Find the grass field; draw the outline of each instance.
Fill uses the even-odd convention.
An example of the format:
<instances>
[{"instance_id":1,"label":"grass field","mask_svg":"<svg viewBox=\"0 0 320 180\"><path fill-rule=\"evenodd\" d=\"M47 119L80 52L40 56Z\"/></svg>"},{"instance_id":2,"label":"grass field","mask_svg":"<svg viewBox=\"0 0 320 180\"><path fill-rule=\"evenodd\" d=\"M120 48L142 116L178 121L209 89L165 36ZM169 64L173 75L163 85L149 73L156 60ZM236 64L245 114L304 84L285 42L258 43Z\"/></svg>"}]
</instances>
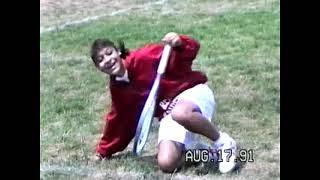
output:
<instances>
[{"instance_id":1,"label":"grass field","mask_svg":"<svg viewBox=\"0 0 320 180\"><path fill-rule=\"evenodd\" d=\"M116 1L95 0L92 4L79 1L58 1L41 0L41 28L58 27L68 22L86 18L93 15L101 17L92 21L67 27L56 31L45 32L40 35L40 118L41 122L40 137L40 175L42 179L280 179L280 7L280 2L276 0L245 0L241 1L223 0L166 0L156 1L140 0L130 1L126 0ZM105 76L95 69L89 56L90 45L97 38L106 37L114 40L123 39L128 47L134 49L146 43L159 41L165 33L172 31L192 35L202 44L193 69L202 70L208 75L209 85L214 91L217 103L217 113L214 121L220 129L232 135L242 148L254 150L254 162L249 162L237 173L223 175L206 166L188 167L172 174L163 174L156 165L155 160L158 124L155 122L142 158L132 157L132 142L126 150L115 155L112 159L99 164L94 163L89 159L94 153L95 146L99 138L103 122L102 118L110 106L110 98L107 88L108 82Z\"/></svg>"}]
</instances>

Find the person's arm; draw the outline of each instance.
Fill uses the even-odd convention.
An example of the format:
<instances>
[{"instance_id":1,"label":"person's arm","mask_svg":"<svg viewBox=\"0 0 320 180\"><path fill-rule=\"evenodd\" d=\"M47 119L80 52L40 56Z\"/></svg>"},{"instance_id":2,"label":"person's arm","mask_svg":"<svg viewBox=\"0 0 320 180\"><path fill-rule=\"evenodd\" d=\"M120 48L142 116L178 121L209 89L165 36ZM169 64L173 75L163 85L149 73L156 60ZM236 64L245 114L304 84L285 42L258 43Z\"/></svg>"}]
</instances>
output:
<instances>
[{"instance_id":1,"label":"person's arm","mask_svg":"<svg viewBox=\"0 0 320 180\"><path fill-rule=\"evenodd\" d=\"M162 40L164 42L170 44L173 48L175 50L176 54L174 59L186 61L192 61L195 59L198 52L200 48L200 45L198 41L194 39L189 36L185 35L180 35L176 33L172 32L168 33L167 33Z\"/></svg>"},{"instance_id":2,"label":"person's arm","mask_svg":"<svg viewBox=\"0 0 320 180\"><path fill-rule=\"evenodd\" d=\"M169 33L165 35L165 36L162 40L162 41L171 45L172 49L169 62L168 63L166 71L167 74L172 74L179 75L179 73L182 77L186 72L188 72L192 71L192 63L195 59L200 48L200 45L197 40L194 39L189 36L185 35L179 35L176 33Z\"/></svg>"},{"instance_id":3,"label":"person's arm","mask_svg":"<svg viewBox=\"0 0 320 180\"><path fill-rule=\"evenodd\" d=\"M106 119L106 123L103 130L101 138L96 149L96 153L102 158L107 158L111 157L114 153L124 150L128 145L134 136L135 130L135 121L134 117L124 115L124 114L120 115L117 111L114 106L111 106L111 111L107 114ZM129 115L131 115L130 112Z\"/></svg>"}]
</instances>

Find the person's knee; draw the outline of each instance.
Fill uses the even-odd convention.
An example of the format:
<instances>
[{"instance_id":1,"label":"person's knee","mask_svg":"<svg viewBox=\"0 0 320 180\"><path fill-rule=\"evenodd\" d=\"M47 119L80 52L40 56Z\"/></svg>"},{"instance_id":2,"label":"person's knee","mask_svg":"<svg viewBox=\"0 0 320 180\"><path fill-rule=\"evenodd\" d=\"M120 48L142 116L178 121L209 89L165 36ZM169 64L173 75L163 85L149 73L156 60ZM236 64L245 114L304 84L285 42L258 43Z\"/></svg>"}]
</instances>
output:
<instances>
[{"instance_id":1,"label":"person's knee","mask_svg":"<svg viewBox=\"0 0 320 180\"><path fill-rule=\"evenodd\" d=\"M162 141L159 145L159 150L157 160L158 158L158 164L161 170L166 173L171 173L175 171L175 169L179 168L181 157L182 150L181 147L177 146L174 142L170 141Z\"/></svg>"},{"instance_id":2,"label":"person's knee","mask_svg":"<svg viewBox=\"0 0 320 180\"><path fill-rule=\"evenodd\" d=\"M192 112L193 114L196 108L197 110L197 106L196 106L190 102L179 102L172 110L171 115L173 119L174 120L184 126L189 124L187 123L191 120L192 116Z\"/></svg>"},{"instance_id":3,"label":"person's knee","mask_svg":"<svg viewBox=\"0 0 320 180\"><path fill-rule=\"evenodd\" d=\"M173 160L168 157L170 156L161 156L159 157L158 155L158 164L161 170L166 173L170 173L174 172L174 171L177 167L177 163L173 161Z\"/></svg>"}]
</instances>

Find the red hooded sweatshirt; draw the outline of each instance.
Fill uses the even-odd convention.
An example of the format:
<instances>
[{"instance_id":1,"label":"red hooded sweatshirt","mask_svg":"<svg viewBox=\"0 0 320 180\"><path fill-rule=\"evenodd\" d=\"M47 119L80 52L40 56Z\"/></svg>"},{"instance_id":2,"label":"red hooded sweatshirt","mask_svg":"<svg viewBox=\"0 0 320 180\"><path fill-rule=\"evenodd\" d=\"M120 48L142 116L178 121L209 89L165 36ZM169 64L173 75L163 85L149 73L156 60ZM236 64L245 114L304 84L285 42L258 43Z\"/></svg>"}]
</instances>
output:
<instances>
[{"instance_id":1,"label":"red hooded sweatshirt","mask_svg":"<svg viewBox=\"0 0 320 180\"><path fill-rule=\"evenodd\" d=\"M155 78L162 53L164 45L159 43L160 44L150 44L132 52L126 57L124 64L127 69L130 82L120 81L116 81L114 77L110 76L110 87L112 103L110 112L106 116L105 120L107 121L103 131L103 134L97 147L97 152L104 157L111 157L112 154L124 150L133 138L134 137L139 117L152 86ZM180 35L182 42L181 46L173 48L170 55L166 70L160 82L160 87L157 101L157 105L162 99L172 99L183 91L201 83L205 83L207 79L206 75L197 71L193 71L191 67L200 47L199 43L195 40L185 35ZM155 116L160 118L161 120L164 110L157 106Z\"/></svg>"}]
</instances>

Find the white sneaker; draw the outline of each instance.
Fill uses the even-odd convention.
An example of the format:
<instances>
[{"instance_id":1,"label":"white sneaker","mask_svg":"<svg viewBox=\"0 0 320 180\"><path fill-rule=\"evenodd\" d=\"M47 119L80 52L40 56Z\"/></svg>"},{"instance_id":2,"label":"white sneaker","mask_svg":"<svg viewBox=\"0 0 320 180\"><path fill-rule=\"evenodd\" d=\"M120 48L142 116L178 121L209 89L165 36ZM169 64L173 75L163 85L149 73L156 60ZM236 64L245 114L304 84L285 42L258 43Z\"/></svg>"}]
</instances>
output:
<instances>
[{"instance_id":1,"label":"white sneaker","mask_svg":"<svg viewBox=\"0 0 320 180\"><path fill-rule=\"evenodd\" d=\"M218 154L218 156L222 156L220 157L218 157L219 165L219 171L222 173L226 173L231 171L235 168L236 164L235 160L236 158L236 149L237 149L235 140L231 138L228 134L221 132L220 133L220 138L214 143L213 148L217 150Z\"/></svg>"}]
</instances>

